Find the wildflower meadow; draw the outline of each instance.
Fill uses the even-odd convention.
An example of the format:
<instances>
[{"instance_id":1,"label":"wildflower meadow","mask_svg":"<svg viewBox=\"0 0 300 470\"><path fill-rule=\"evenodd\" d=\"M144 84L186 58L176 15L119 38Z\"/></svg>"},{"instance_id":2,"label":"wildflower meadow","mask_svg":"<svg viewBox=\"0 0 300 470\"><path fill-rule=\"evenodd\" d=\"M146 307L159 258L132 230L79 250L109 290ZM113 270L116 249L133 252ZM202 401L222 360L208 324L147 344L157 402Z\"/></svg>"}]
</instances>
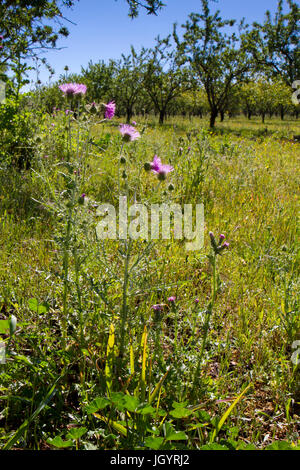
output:
<instances>
[{"instance_id":1,"label":"wildflower meadow","mask_svg":"<svg viewBox=\"0 0 300 470\"><path fill-rule=\"evenodd\" d=\"M79 75L67 69L55 83L37 83L29 91L26 77L31 73L24 58L35 55L32 44L55 46L54 30L39 31L40 17L53 21L58 13L32 5L30 10L31 32L24 25L22 44L9 28L14 14L25 23L23 10L3 2L4 15L0 22L0 70L7 95L0 106L0 450L192 451L213 450L299 450L300 389L299 384L300 342L299 291L299 103L292 100L293 90L284 58L280 78L269 67L273 55L269 43L268 62L260 68L267 45L258 59L253 50L253 41L259 44L260 33L274 26L270 18L260 29L243 32L239 48L220 32L231 26L207 10L211 2L203 1L200 14L192 14L182 37L174 31L172 47L169 39L158 41L154 49L122 59L125 63L92 64ZM211 64L212 46L205 63L201 63L201 47L192 42L207 24L215 31L209 39L211 47L216 40L215 63ZM291 1L289 14L281 12L279 2L277 11L282 15L281 27L290 27L299 11ZM163 2L145 1L140 7L150 14L162 14ZM135 2L128 2L132 18L142 14ZM234 76L224 92L223 83L228 69ZM170 69L157 62L161 53ZM214 74L200 82L211 66ZM284 46L295 53L286 36ZM243 60L254 65L244 70ZM32 43L27 38L36 31Z\"/></svg>"}]
</instances>

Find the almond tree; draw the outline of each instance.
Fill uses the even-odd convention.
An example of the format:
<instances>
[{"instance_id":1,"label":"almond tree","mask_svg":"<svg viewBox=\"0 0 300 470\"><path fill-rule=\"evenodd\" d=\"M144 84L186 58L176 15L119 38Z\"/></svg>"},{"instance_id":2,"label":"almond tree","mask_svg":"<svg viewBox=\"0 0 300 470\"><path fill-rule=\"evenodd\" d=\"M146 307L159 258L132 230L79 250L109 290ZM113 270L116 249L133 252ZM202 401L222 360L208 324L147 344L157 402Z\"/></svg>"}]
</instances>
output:
<instances>
[{"instance_id":1,"label":"almond tree","mask_svg":"<svg viewBox=\"0 0 300 470\"><path fill-rule=\"evenodd\" d=\"M300 18L300 10L298 5L291 0L287 0L286 6L290 9L287 13L284 13L284 4L283 0L279 0L276 13L274 19L268 10L263 24L254 23L253 28L249 35L249 46L256 62L258 71L266 73L272 78L276 78L282 80L291 87L294 81L300 78L300 50L299 46Z\"/></svg>"},{"instance_id":2,"label":"almond tree","mask_svg":"<svg viewBox=\"0 0 300 470\"><path fill-rule=\"evenodd\" d=\"M171 34L167 38L161 39L156 37L156 45L153 50L149 50L149 60L145 67L144 80L144 87L150 97L157 112L159 113L159 123L163 124L166 116L169 104L177 97L187 90L194 88L195 84L191 74L191 70L187 67L183 66L183 61L178 49L171 44Z\"/></svg>"},{"instance_id":3,"label":"almond tree","mask_svg":"<svg viewBox=\"0 0 300 470\"><path fill-rule=\"evenodd\" d=\"M213 128L218 114L225 110L229 95L233 87L237 86L248 76L251 69L251 63L249 54L246 47L245 35L246 29L242 21L239 27L239 33L234 32L230 33L235 24L235 20L223 20L220 15L219 11L213 14L211 13L208 0L201 0L202 6L202 13L191 13L187 22L182 26L184 29L183 41L180 41L175 31L174 36L179 47L192 68L199 85L203 86L206 92L210 110L210 127Z\"/></svg>"},{"instance_id":4,"label":"almond tree","mask_svg":"<svg viewBox=\"0 0 300 470\"><path fill-rule=\"evenodd\" d=\"M144 47L138 55L133 46L131 46L131 52L128 56L122 55L121 60L115 63L115 70L113 84L113 97L118 103L118 107L123 107L126 114L127 123L129 123L134 113L134 108L140 97L143 90L143 73L148 52Z\"/></svg>"}]
</instances>

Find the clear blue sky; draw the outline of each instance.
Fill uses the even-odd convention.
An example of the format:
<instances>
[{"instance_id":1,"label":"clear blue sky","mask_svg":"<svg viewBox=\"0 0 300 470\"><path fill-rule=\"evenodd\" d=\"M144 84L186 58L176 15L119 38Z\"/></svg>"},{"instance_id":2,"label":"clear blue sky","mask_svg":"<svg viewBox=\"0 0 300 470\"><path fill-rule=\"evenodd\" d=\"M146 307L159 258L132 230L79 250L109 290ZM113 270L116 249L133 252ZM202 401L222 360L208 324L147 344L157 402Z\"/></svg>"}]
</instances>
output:
<instances>
[{"instance_id":1,"label":"clear blue sky","mask_svg":"<svg viewBox=\"0 0 300 470\"><path fill-rule=\"evenodd\" d=\"M82 66L86 66L90 60L97 63L100 59L106 61L111 58L117 59L124 53L129 53L131 43L138 50L141 46L150 47L154 44L154 38L159 34L163 37L172 32L172 25L176 22L180 25L185 21L190 13L199 11L201 0L163 0L166 5L158 16L149 16L142 10L138 18L133 20L128 17L128 6L125 0L79 0L72 9L66 9L65 15L77 25L67 24L70 34L67 39L60 40L58 46L66 48L59 51L52 51L47 54L47 59L54 68L56 73L54 80L62 73L65 65L69 66L71 72L80 72ZM250 24L254 21L263 21L265 10L276 11L277 0L219 0L216 4L211 3L213 9L220 9L224 18L233 18L238 20L245 16L246 22ZM47 81L49 75L47 71L42 71L40 77L43 82Z\"/></svg>"}]
</instances>

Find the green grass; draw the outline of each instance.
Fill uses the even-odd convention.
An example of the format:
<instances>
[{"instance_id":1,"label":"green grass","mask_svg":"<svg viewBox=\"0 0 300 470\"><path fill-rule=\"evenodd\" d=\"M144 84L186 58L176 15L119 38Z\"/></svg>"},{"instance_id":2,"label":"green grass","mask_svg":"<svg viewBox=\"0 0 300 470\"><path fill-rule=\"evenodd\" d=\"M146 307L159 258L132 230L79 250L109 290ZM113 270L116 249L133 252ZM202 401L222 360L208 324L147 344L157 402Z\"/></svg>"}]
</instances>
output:
<instances>
[{"instance_id":1,"label":"green grass","mask_svg":"<svg viewBox=\"0 0 300 470\"><path fill-rule=\"evenodd\" d=\"M62 244L58 238L64 236L65 216L52 211L53 191L59 192L65 187L56 165L61 160L63 123L57 118L55 131L49 131L49 121L40 126L42 139L32 170L20 173L10 168L0 172L0 320L13 314L18 318L17 330L12 338L1 336L9 345L6 365L0 365L0 446L36 449L59 447L121 449L155 448L168 449L215 447L236 448L263 448L277 441L287 441L283 446L298 445L297 422L299 418L299 368L291 362L293 341L299 339L299 238L298 222L299 200L299 146L292 137L300 132L297 121L266 120L264 127L255 117L250 121L240 117L217 124L214 134L204 126L204 120L173 118L160 128L151 117L138 124L142 139L124 147L130 197L149 202L163 199L183 203L205 203L205 245L201 252L186 252L182 241L158 241L128 279L124 357L119 357L122 310L124 306L124 257L120 256L118 242L106 242L104 251L92 232L98 220L93 203L115 203L118 199L118 162L121 144L116 125L103 124L92 127L94 143L84 157L86 176L79 189L86 194L85 204L76 208L74 219L76 239L71 239L67 315L67 344L65 350L61 344L64 281L62 266ZM205 331L205 312L212 295L212 267L207 255L211 252L208 231L224 233L230 246L218 257L219 289L215 300L196 388L191 386ZM174 172L158 187L154 175L145 173L142 166L156 154L174 166ZM146 242L134 242L128 264L133 265ZM86 430L78 437L66 434L71 425ZM161 315L154 315L151 305L166 303ZM51 190L40 176L42 160ZM249 389L224 416L230 406L249 384ZM76 279L74 245L80 265ZM167 297L176 295L176 307L168 304ZM88 408L97 397L107 401ZM107 348L112 323L116 329ZM36 299L41 308L34 308L30 299ZM167 190L170 183L174 185L174 191ZM77 144L74 136L73 155Z\"/></svg>"}]
</instances>

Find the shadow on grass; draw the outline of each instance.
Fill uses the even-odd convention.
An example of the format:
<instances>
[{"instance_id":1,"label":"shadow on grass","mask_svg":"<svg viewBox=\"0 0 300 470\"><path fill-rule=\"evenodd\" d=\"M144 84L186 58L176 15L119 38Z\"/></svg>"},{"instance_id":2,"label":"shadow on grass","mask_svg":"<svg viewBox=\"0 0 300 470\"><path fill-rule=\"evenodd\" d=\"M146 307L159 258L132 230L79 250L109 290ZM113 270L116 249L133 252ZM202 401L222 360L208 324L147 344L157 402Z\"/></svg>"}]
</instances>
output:
<instances>
[{"instance_id":1,"label":"shadow on grass","mask_svg":"<svg viewBox=\"0 0 300 470\"><path fill-rule=\"evenodd\" d=\"M8 168L0 171L0 216L7 214L15 220L25 220L29 221L35 218L42 218L46 221L50 220L51 216L47 210L40 204L33 199L40 200L40 189L32 180L31 171L19 171L13 168Z\"/></svg>"}]
</instances>

